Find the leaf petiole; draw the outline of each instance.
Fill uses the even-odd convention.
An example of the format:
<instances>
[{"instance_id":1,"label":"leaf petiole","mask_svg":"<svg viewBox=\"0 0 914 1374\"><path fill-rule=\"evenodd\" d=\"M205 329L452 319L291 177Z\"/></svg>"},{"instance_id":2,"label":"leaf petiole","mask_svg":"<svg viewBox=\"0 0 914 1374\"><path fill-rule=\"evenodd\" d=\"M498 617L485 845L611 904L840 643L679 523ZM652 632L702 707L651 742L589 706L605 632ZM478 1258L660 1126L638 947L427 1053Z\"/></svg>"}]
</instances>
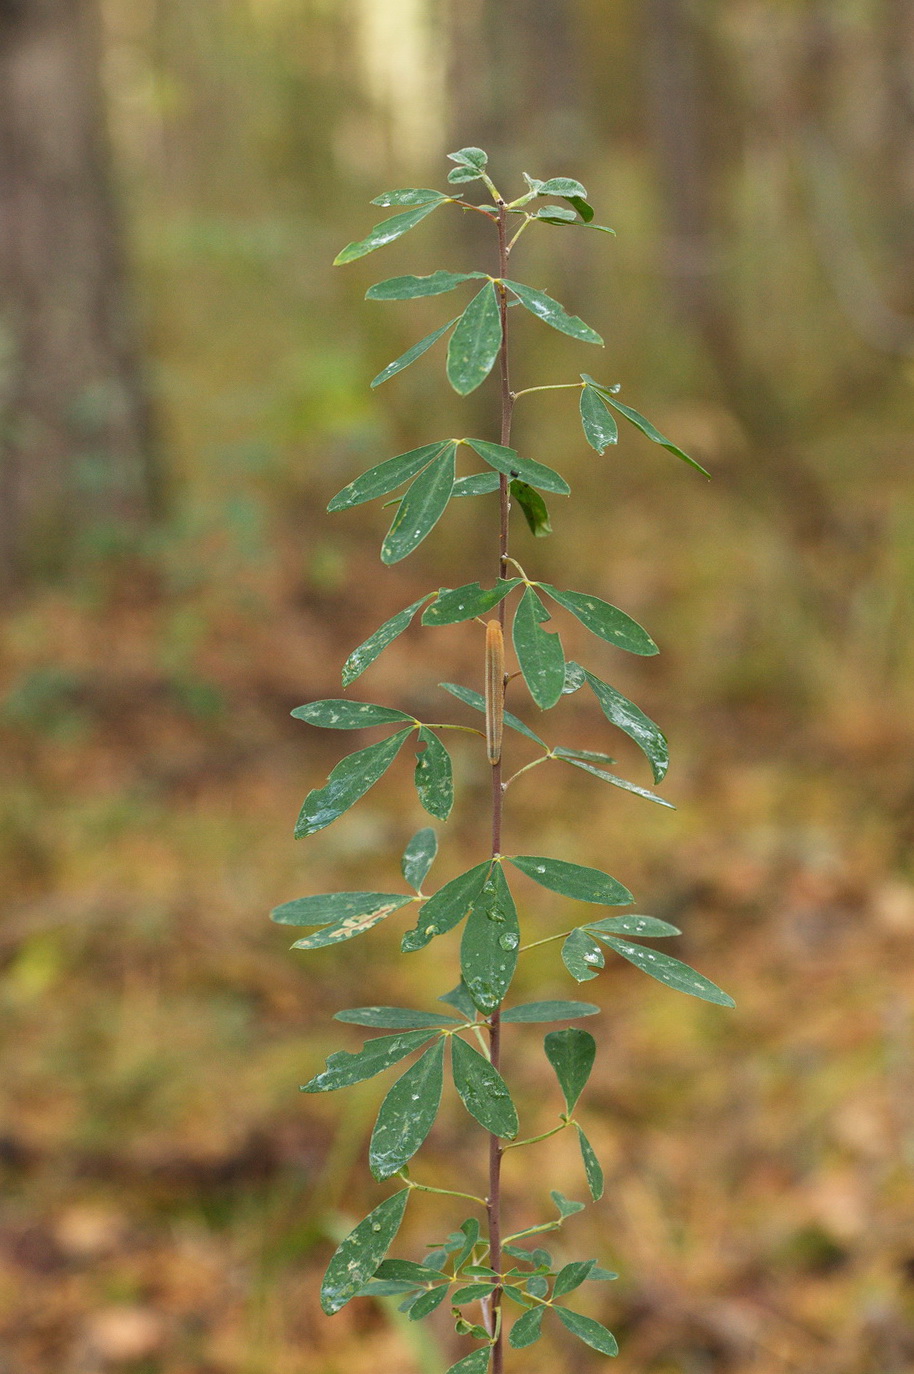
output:
<instances>
[{"instance_id":1,"label":"leaf petiole","mask_svg":"<svg viewBox=\"0 0 914 1374\"><path fill-rule=\"evenodd\" d=\"M502 1147L503 1151L521 1146L534 1144L546 1139L560 1132L573 1123L573 1119L567 1118L561 1121L559 1125L543 1133L525 1139L507 1142Z\"/></svg>"}]
</instances>

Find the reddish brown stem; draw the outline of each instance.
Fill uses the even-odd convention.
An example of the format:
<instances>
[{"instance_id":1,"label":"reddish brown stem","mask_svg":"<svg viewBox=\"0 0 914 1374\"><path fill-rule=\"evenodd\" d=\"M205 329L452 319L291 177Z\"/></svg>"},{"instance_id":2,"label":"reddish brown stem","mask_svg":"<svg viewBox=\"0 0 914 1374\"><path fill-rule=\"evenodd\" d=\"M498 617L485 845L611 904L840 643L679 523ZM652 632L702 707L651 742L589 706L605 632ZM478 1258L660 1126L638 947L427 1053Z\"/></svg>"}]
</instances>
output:
<instances>
[{"instance_id":1,"label":"reddish brown stem","mask_svg":"<svg viewBox=\"0 0 914 1374\"><path fill-rule=\"evenodd\" d=\"M502 1149L498 1135L489 1136L489 1186L487 1207L490 1245L489 1265L498 1272L502 1269L501 1238L501 1171ZM502 332L500 355L501 393L502 401L500 443L509 446L513 404L509 377L507 293L499 282L498 290ZM497 856L501 851L503 801L502 766L500 758L492 767L492 856ZM501 1322L502 1293L500 1286L493 1289L490 1310L495 1337L492 1349L492 1374L504 1374L504 1339ZM499 577L507 578L508 528L510 503L508 478L502 474L500 481ZM506 209L503 202L498 203L499 277L507 276L508 258ZM496 1009L489 1019L491 1065L498 1069L500 1065L501 1025L500 1010ZM502 599L498 613L503 631L506 623L506 603Z\"/></svg>"}]
</instances>

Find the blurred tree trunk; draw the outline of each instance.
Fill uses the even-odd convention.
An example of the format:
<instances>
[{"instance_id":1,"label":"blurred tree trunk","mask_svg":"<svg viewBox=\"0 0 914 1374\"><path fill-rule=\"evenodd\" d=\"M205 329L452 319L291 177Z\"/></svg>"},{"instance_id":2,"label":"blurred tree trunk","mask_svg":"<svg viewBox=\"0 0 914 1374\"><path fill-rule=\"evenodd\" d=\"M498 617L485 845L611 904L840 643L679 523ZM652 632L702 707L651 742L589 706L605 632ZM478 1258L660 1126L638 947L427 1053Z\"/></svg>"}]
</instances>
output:
<instances>
[{"instance_id":1,"label":"blurred tree trunk","mask_svg":"<svg viewBox=\"0 0 914 1374\"><path fill-rule=\"evenodd\" d=\"M791 419L775 388L749 356L728 299L719 250L726 237L718 228L724 191L719 149L722 131L732 134L738 113L724 99L706 33L699 30L688 0L646 0L648 102L651 139L668 235L664 265L687 325L694 331L715 373L722 394L754 449L747 460L734 459L728 475L748 499L772 501L801 541L815 543L834 533L835 516L828 492L791 442Z\"/></svg>"},{"instance_id":2,"label":"blurred tree trunk","mask_svg":"<svg viewBox=\"0 0 914 1374\"><path fill-rule=\"evenodd\" d=\"M109 152L101 89L98 17L93 0L0 0L0 408L0 578L8 586L24 586L35 574L60 567L86 532L104 529L119 542L149 516L156 502L149 408L141 379L137 344L128 306L118 220L109 175Z\"/></svg>"}]
</instances>

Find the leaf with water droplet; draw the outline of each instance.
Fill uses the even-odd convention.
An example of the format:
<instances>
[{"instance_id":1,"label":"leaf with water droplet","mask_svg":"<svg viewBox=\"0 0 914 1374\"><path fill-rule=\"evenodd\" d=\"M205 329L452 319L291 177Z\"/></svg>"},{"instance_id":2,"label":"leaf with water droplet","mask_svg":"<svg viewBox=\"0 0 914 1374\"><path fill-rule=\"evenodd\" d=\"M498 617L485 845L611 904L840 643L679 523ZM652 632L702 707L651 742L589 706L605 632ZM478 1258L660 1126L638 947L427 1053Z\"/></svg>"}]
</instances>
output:
<instances>
[{"instance_id":1,"label":"leaf with water droplet","mask_svg":"<svg viewBox=\"0 0 914 1374\"><path fill-rule=\"evenodd\" d=\"M389 218L376 225L364 239L350 243L336 255L333 265L342 265L362 257L397 239L417 225L445 199L443 196L441 201L430 201Z\"/></svg>"},{"instance_id":2,"label":"leaf with water droplet","mask_svg":"<svg viewBox=\"0 0 914 1374\"><path fill-rule=\"evenodd\" d=\"M463 920L482 891L491 866L491 861L486 861L446 883L424 903L420 911L416 928L404 935L401 947L404 952L411 952L424 947L435 937L451 929Z\"/></svg>"},{"instance_id":3,"label":"leaf with water droplet","mask_svg":"<svg viewBox=\"0 0 914 1374\"><path fill-rule=\"evenodd\" d=\"M509 1344L513 1349L521 1349L531 1345L540 1338L543 1318L546 1310L545 1306L538 1306L522 1314L513 1324L508 1338Z\"/></svg>"},{"instance_id":4,"label":"leaf with water droplet","mask_svg":"<svg viewBox=\"0 0 914 1374\"><path fill-rule=\"evenodd\" d=\"M516 908L500 864L495 864L486 883L474 904L467 921L461 945L461 968L463 979L477 1007L486 1014L496 1009L503 999L513 976L518 957L519 926ZM517 936L518 943L507 949L501 942L503 936Z\"/></svg>"},{"instance_id":5,"label":"leaf with water droplet","mask_svg":"<svg viewBox=\"0 0 914 1374\"><path fill-rule=\"evenodd\" d=\"M603 920L585 923L587 931L602 940L609 935L634 935L649 938L661 938L681 935L681 930L669 923L654 917L631 914L627 914L622 916L607 918Z\"/></svg>"},{"instance_id":6,"label":"leaf with water droplet","mask_svg":"<svg viewBox=\"0 0 914 1374\"><path fill-rule=\"evenodd\" d=\"M498 579L493 588L483 589L479 582L470 583L453 590L444 588L440 590L434 602L427 608L422 617L422 624L428 626L449 625L469 620L489 612L505 598L521 582L519 578L507 579Z\"/></svg>"},{"instance_id":7,"label":"leaf with water droplet","mask_svg":"<svg viewBox=\"0 0 914 1374\"><path fill-rule=\"evenodd\" d=\"M338 1051L329 1055L325 1069L302 1087L301 1091L309 1093L332 1091L369 1079L384 1071L422 1046L435 1036L435 1030L422 1028L401 1034L376 1037L368 1040L359 1052Z\"/></svg>"},{"instance_id":8,"label":"leaf with water droplet","mask_svg":"<svg viewBox=\"0 0 914 1374\"><path fill-rule=\"evenodd\" d=\"M607 446L617 444L618 430L615 421L600 393L586 384L581 391L579 406L583 431L588 442L601 456Z\"/></svg>"},{"instance_id":9,"label":"leaf with water droplet","mask_svg":"<svg viewBox=\"0 0 914 1374\"><path fill-rule=\"evenodd\" d=\"M441 455L452 441L441 440L398 455L366 471L335 495L330 502L327 509L331 512L341 511L378 498L398 488L422 471L435 459Z\"/></svg>"},{"instance_id":10,"label":"leaf with water droplet","mask_svg":"<svg viewBox=\"0 0 914 1374\"><path fill-rule=\"evenodd\" d=\"M513 479L519 479L535 488L563 495L569 495L570 487L563 477L551 468L534 460L522 457L513 448L486 440L467 438L464 442L474 449L481 458L497 471Z\"/></svg>"},{"instance_id":11,"label":"leaf with water droplet","mask_svg":"<svg viewBox=\"0 0 914 1374\"><path fill-rule=\"evenodd\" d=\"M335 1013L334 1019L344 1023L382 1029L417 1029L432 1028L445 1025L459 1025L458 1019L442 1013L426 1013L407 1008L388 1006L370 1006L358 1008L345 1009Z\"/></svg>"},{"instance_id":12,"label":"leaf with water droplet","mask_svg":"<svg viewBox=\"0 0 914 1374\"><path fill-rule=\"evenodd\" d=\"M562 960L570 974L580 982L596 977L605 964L605 958L598 944L581 929L575 929L569 934L562 947Z\"/></svg>"},{"instance_id":13,"label":"leaf with water droplet","mask_svg":"<svg viewBox=\"0 0 914 1374\"><path fill-rule=\"evenodd\" d=\"M445 1037L441 1037L392 1085L381 1105L369 1146L369 1166L376 1179L386 1179L399 1171L423 1144L433 1124L440 1105L443 1080L443 1061Z\"/></svg>"},{"instance_id":14,"label":"leaf with water droplet","mask_svg":"<svg viewBox=\"0 0 914 1374\"><path fill-rule=\"evenodd\" d=\"M655 783L659 783L666 774L669 764L669 750L666 738L658 726L633 703L614 688L586 671L586 680L597 699L607 719L630 737L638 746L650 762Z\"/></svg>"},{"instance_id":15,"label":"leaf with water droplet","mask_svg":"<svg viewBox=\"0 0 914 1374\"><path fill-rule=\"evenodd\" d=\"M347 756L334 767L325 786L310 792L303 803L295 828L295 838L309 836L334 822L361 798L382 777L412 730L406 728L386 739Z\"/></svg>"},{"instance_id":16,"label":"leaf with water droplet","mask_svg":"<svg viewBox=\"0 0 914 1374\"><path fill-rule=\"evenodd\" d=\"M598 1014L600 1009L597 1005L576 1001L540 1001L518 1005L502 1011L501 1017L502 1023L538 1023L573 1019Z\"/></svg>"},{"instance_id":17,"label":"leaf with water droplet","mask_svg":"<svg viewBox=\"0 0 914 1374\"><path fill-rule=\"evenodd\" d=\"M548 583L537 583L539 587L551 598L576 617L591 632L605 641L639 656L652 656L658 652L657 645L642 627L630 617L616 607L594 595L571 591L561 591Z\"/></svg>"},{"instance_id":18,"label":"leaf with water droplet","mask_svg":"<svg viewBox=\"0 0 914 1374\"><path fill-rule=\"evenodd\" d=\"M345 699L326 699L312 702L294 709L291 713L293 717L322 728L345 730L367 728L371 726L412 721L414 717L397 709Z\"/></svg>"},{"instance_id":19,"label":"leaf with water droplet","mask_svg":"<svg viewBox=\"0 0 914 1374\"><path fill-rule=\"evenodd\" d=\"M387 279L370 287L366 293L366 299L388 301L434 296L448 292L467 281L486 276L482 272L456 273L440 270L425 276L408 275Z\"/></svg>"},{"instance_id":20,"label":"leaf with water droplet","mask_svg":"<svg viewBox=\"0 0 914 1374\"><path fill-rule=\"evenodd\" d=\"M498 356L502 340L502 325L499 304L494 285L489 280L466 307L449 341L447 360L447 375L452 388L461 396L467 395L477 388L489 374Z\"/></svg>"},{"instance_id":21,"label":"leaf with water droplet","mask_svg":"<svg viewBox=\"0 0 914 1374\"><path fill-rule=\"evenodd\" d=\"M605 937L604 942L631 963L659 981L674 989L713 1003L731 1008L735 1006L733 999L715 984L683 962L661 952L650 950L613 937Z\"/></svg>"},{"instance_id":22,"label":"leaf with water droplet","mask_svg":"<svg viewBox=\"0 0 914 1374\"><path fill-rule=\"evenodd\" d=\"M604 1178L603 1171L595 1152L589 1140L580 1126L575 1123L586 1176L591 1197L595 1201L602 1197L604 1189Z\"/></svg>"},{"instance_id":23,"label":"leaf with water droplet","mask_svg":"<svg viewBox=\"0 0 914 1374\"><path fill-rule=\"evenodd\" d=\"M427 351L455 325L460 317L459 316L452 319L442 326L428 334L385 367L372 380L370 385L373 390L413 363Z\"/></svg>"},{"instance_id":24,"label":"leaf with water droplet","mask_svg":"<svg viewBox=\"0 0 914 1374\"><path fill-rule=\"evenodd\" d=\"M419 892L437 854L438 846L436 834L432 828L426 826L414 834L408 843L401 861L401 868L405 881Z\"/></svg>"},{"instance_id":25,"label":"leaf with water droplet","mask_svg":"<svg viewBox=\"0 0 914 1374\"><path fill-rule=\"evenodd\" d=\"M633 901L633 896L623 885L609 875L600 870L542 856L520 855L506 857L507 861L536 882L550 890L574 899L602 905L625 905Z\"/></svg>"},{"instance_id":26,"label":"leaf with water droplet","mask_svg":"<svg viewBox=\"0 0 914 1374\"><path fill-rule=\"evenodd\" d=\"M489 1365L491 1350L490 1345L486 1345L472 1352L454 1364L447 1370L445 1374L486 1374ZM487 1333L481 1328L474 1326L469 1326L465 1334L473 1334L480 1332L482 1337L486 1337Z\"/></svg>"},{"instance_id":27,"label":"leaf with water droplet","mask_svg":"<svg viewBox=\"0 0 914 1374\"><path fill-rule=\"evenodd\" d=\"M389 566L400 561L412 553L427 536L440 518L447 506L454 485L456 442L448 441L439 456L411 483L399 504L396 514L381 546L381 560Z\"/></svg>"},{"instance_id":28,"label":"leaf with water droplet","mask_svg":"<svg viewBox=\"0 0 914 1374\"><path fill-rule=\"evenodd\" d=\"M569 1027L546 1035L544 1043L545 1052L555 1071L566 1102L567 1113L571 1114L588 1079L594 1062L596 1046L594 1038L587 1032L578 1028Z\"/></svg>"},{"instance_id":29,"label":"leaf with water droplet","mask_svg":"<svg viewBox=\"0 0 914 1374\"><path fill-rule=\"evenodd\" d=\"M544 292L536 290L524 284L504 278L504 283L520 300L522 305L535 316L557 330L579 340L603 346L603 340L599 334L578 317L568 313L563 306Z\"/></svg>"},{"instance_id":30,"label":"leaf with water droplet","mask_svg":"<svg viewBox=\"0 0 914 1374\"><path fill-rule=\"evenodd\" d=\"M571 1311L566 1308L556 1306L553 1310L569 1331L590 1347L605 1355L614 1356L618 1354L618 1345L615 1338L609 1330L599 1322L593 1319Z\"/></svg>"},{"instance_id":31,"label":"leaf with water droplet","mask_svg":"<svg viewBox=\"0 0 914 1374\"><path fill-rule=\"evenodd\" d=\"M343 667L341 675L343 686L348 688L380 654L384 649L409 627L417 610L434 594L430 593L416 601L412 605L397 613L384 623L367 639L350 653Z\"/></svg>"},{"instance_id":32,"label":"leaf with water droplet","mask_svg":"<svg viewBox=\"0 0 914 1374\"><path fill-rule=\"evenodd\" d=\"M385 914L406 904L415 899L394 893L358 892L346 892L318 895L297 899L280 905L271 912L271 918L275 923L297 926L337 926L345 921L370 916L382 910Z\"/></svg>"},{"instance_id":33,"label":"leaf with water droplet","mask_svg":"<svg viewBox=\"0 0 914 1374\"><path fill-rule=\"evenodd\" d=\"M426 747L417 753L414 780L419 799L425 810L438 819L446 821L453 806L454 794L451 758L446 748L431 730L424 726L419 730L418 743Z\"/></svg>"},{"instance_id":34,"label":"leaf with water droplet","mask_svg":"<svg viewBox=\"0 0 914 1374\"><path fill-rule=\"evenodd\" d=\"M410 1190L403 1189L384 1201L356 1226L338 1247L327 1268L321 1288L321 1305L326 1314L331 1315L340 1310L376 1272L399 1229L405 1210Z\"/></svg>"},{"instance_id":35,"label":"leaf with water droplet","mask_svg":"<svg viewBox=\"0 0 914 1374\"><path fill-rule=\"evenodd\" d=\"M507 1086L500 1073L483 1055L454 1035L452 1039L452 1065L455 1087L468 1112L488 1131L503 1138L514 1138L518 1130L518 1117Z\"/></svg>"},{"instance_id":36,"label":"leaf with water droplet","mask_svg":"<svg viewBox=\"0 0 914 1374\"><path fill-rule=\"evenodd\" d=\"M512 639L519 666L534 702L543 710L552 708L561 697L565 679L565 661L561 641L557 634L541 629L542 622L550 618L534 589L528 586L517 608L513 622Z\"/></svg>"}]
</instances>

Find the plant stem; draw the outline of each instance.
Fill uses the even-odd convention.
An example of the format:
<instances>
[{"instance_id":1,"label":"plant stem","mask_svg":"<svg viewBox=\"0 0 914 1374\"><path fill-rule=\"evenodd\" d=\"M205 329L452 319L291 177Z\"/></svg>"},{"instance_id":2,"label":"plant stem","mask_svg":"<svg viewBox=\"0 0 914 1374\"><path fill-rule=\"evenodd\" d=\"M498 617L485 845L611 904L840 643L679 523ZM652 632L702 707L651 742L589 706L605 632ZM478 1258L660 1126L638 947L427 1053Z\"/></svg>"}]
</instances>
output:
<instances>
[{"instance_id":1,"label":"plant stem","mask_svg":"<svg viewBox=\"0 0 914 1374\"><path fill-rule=\"evenodd\" d=\"M488 1194L489 1264L497 1272L501 1272L501 1191L500 1180L502 1149L499 1137L493 1133L489 1136L489 1190ZM500 281L497 285L502 333L500 356L501 396L501 444L509 447L513 402L509 376L507 291ZM493 1290L489 1308L492 1337L492 1374L504 1374L504 1345L501 1315L502 1289L497 1285ZM503 797L501 758L492 765L492 858L501 854ZM508 570L509 494L508 477L502 473L499 485L500 498L499 577L506 578ZM498 199L499 277L506 277L508 260L507 217L504 201ZM490 1061L497 1071L500 1065L501 1027L500 1008L496 1008L489 1019ZM504 632L506 622L506 605L503 599L498 608L498 619Z\"/></svg>"}]
</instances>

